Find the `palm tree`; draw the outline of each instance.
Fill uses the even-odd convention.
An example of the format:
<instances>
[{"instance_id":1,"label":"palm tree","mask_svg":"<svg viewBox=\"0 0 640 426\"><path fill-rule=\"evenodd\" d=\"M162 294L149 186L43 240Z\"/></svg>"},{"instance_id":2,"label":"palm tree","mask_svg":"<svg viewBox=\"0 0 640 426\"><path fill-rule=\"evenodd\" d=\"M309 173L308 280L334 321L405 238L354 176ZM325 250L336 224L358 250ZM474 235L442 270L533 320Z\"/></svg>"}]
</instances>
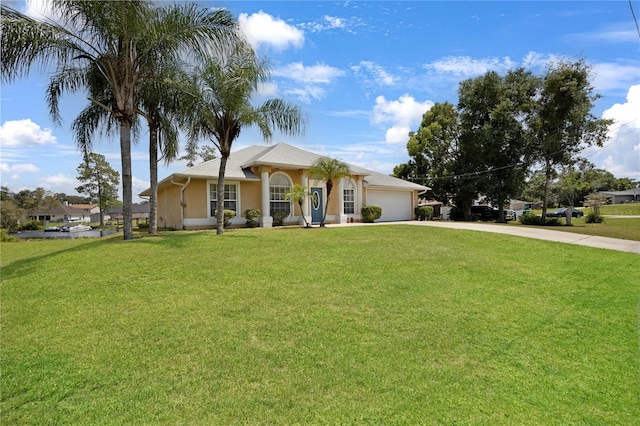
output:
<instances>
[{"instance_id":1,"label":"palm tree","mask_svg":"<svg viewBox=\"0 0 640 426\"><path fill-rule=\"evenodd\" d=\"M308 188L300 184L295 184L284 196L285 201L290 198L299 205L300 211L304 221L305 227L309 228L313 227L308 222L303 212L302 207L305 200L307 196L312 196Z\"/></svg>"},{"instance_id":2,"label":"palm tree","mask_svg":"<svg viewBox=\"0 0 640 426\"><path fill-rule=\"evenodd\" d=\"M166 84L179 72L171 67L165 69L160 66L157 70L158 78L145 85L141 91L141 103L138 113L146 119L149 131L149 160L150 182L149 213L149 235L157 235L157 204L158 182L158 164L162 159L166 165L178 157L178 138L177 117L180 112L180 93L173 84Z\"/></svg>"},{"instance_id":3,"label":"palm tree","mask_svg":"<svg viewBox=\"0 0 640 426\"><path fill-rule=\"evenodd\" d=\"M33 64L55 65L56 70L50 81L47 99L51 115L58 124L61 120L58 105L59 99L63 92L71 93L86 90L91 74L100 75L111 91L111 103L106 105L95 99L89 100L107 111L119 124L122 169L124 240L133 239L132 214L131 131L135 120L141 86L155 77L153 70L161 63L175 61L183 52L204 54L222 46L235 36L235 25L229 12L221 10L208 11L195 5L174 5L158 9L150 0L104 1L66 0L51 0L49 4L56 20L36 21L5 5L1 5L2 29L1 55L2 59L1 77L3 81L10 81L28 74Z\"/></svg>"},{"instance_id":4,"label":"palm tree","mask_svg":"<svg viewBox=\"0 0 640 426\"><path fill-rule=\"evenodd\" d=\"M325 208L320 226L324 228L329 202L330 196L333 186L333 181L342 179L342 178L351 176L350 170L348 165L340 160L323 157L316 160L310 169L310 174L312 178L326 181L327 201L326 199Z\"/></svg>"},{"instance_id":5,"label":"palm tree","mask_svg":"<svg viewBox=\"0 0 640 426\"><path fill-rule=\"evenodd\" d=\"M270 142L273 127L286 134L297 135L303 133L304 121L301 109L280 99L271 99L256 107L251 104L251 98L258 88L259 84L265 82L269 76L269 69L264 61L259 59L249 47L240 43L234 52L220 61L208 60L202 68L195 71L189 92L193 94L191 107L187 108L192 113L184 116L184 125L192 144L203 138L209 139L219 151L221 158L217 186L217 234L224 233L224 183L226 165L231 153L232 144L239 136L243 128L254 125L258 127L264 139Z\"/></svg>"}]
</instances>

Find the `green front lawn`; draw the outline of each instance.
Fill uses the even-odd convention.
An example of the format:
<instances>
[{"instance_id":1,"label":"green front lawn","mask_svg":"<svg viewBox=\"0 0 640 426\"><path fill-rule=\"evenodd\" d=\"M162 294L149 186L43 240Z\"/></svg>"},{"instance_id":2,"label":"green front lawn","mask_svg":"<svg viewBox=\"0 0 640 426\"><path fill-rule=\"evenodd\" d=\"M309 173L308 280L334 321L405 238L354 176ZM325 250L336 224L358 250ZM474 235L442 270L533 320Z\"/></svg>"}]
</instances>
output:
<instances>
[{"instance_id":1,"label":"green front lawn","mask_svg":"<svg viewBox=\"0 0 640 426\"><path fill-rule=\"evenodd\" d=\"M0 424L573 424L633 424L640 416L638 346L639 255L477 232L400 225L317 229L240 229L216 237L212 231L167 233L126 242L115 236L107 239L2 243L1 335L2 377Z\"/></svg>"},{"instance_id":2,"label":"green front lawn","mask_svg":"<svg viewBox=\"0 0 640 426\"><path fill-rule=\"evenodd\" d=\"M555 226L546 226L545 229L597 236L630 240L636 241L640 241L640 218L631 217L625 218L606 217L603 223L585 223L585 216L581 218L572 218L572 226L565 226L566 218L560 218L561 225ZM510 226L538 226L536 225L523 225L518 221L509 223Z\"/></svg>"}]
</instances>

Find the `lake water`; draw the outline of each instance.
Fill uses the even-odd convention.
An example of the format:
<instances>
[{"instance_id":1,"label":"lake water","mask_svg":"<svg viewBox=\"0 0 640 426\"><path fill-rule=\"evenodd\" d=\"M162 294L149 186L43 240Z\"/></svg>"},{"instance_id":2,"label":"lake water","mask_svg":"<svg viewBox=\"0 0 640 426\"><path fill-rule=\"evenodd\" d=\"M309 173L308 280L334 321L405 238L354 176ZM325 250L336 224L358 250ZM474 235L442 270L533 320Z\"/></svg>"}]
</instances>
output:
<instances>
[{"instance_id":1,"label":"lake water","mask_svg":"<svg viewBox=\"0 0 640 426\"><path fill-rule=\"evenodd\" d=\"M87 230L89 231L67 232L55 232L33 231L25 231L13 234L11 236L23 239L33 238L42 239L63 239L86 238L99 238L105 236L114 234L123 231L109 230Z\"/></svg>"}]
</instances>

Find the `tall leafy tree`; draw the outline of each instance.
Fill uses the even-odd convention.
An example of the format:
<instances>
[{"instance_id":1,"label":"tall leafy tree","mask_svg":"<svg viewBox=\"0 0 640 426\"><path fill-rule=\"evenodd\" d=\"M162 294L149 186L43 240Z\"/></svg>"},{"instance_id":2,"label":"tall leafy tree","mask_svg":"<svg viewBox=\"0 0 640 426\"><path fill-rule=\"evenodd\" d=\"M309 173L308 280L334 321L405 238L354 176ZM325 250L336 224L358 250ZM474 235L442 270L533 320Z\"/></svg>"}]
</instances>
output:
<instances>
[{"instance_id":1,"label":"tall leafy tree","mask_svg":"<svg viewBox=\"0 0 640 426\"><path fill-rule=\"evenodd\" d=\"M217 185L217 198L219 207L224 205L224 182L227 162L231 154L232 145L245 127L257 126L265 140L270 141L272 137L272 130L276 129L288 135L298 135L304 131L304 118L300 108L277 98L268 100L258 106L254 106L251 101L260 84L268 79L270 71L265 61L258 58L249 47L241 43L234 51L220 60L208 60L203 67L196 69L190 87L184 90L192 95L191 101L186 108L191 113L183 115L183 124L188 133L192 152L200 139L208 139L220 152L220 166ZM217 208L217 234L224 233L224 208Z\"/></svg>"},{"instance_id":2,"label":"tall leafy tree","mask_svg":"<svg viewBox=\"0 0 640 426\"><path fill-rule=\"evenodd\" d=\"M309 171L312 178L325 181L327 196L325 207L320 225L320 227L324 227L331 193L334 185L334 182L346 177L350 177L351 173L348 165L340 160L326 157L321 157L314 162Z\"/></svg>"},{"instance_id":3,"label":"tall leafy tree","mask_svg":"<svg viewBox=\"0 0 640 426\"><path fill-rule=\"evenodd\" d=\"M572 163L581 150L588 146L595 145L601 146L606 139L607 130L612 121L598 118L590 112L599 96L595 93L590 81L590 67L582 60L575 62L561 62L550 67L543 77L540 91L538 95L535 117L529 123L534 134L535 158L542 166L545 176L545 183L543 197L543 221L546 214L551 181L558 168Z\"/></svg>"},{"instance_id":4,"label":"tall leafy tree","mask_svg":"<svg viewBox=\"0 0 640 426\"><path fill-rule=\"evenodd\" d=\"M141 86L155 77L154 71L159 62L177 60L180 54L195 52L204 54L236 35L233 19L227 11L202 9L194 5L170 5L161 13L152 1L144 0L107 1L71 0L50 0L49 4L56 20L34 20L5 5L1 6L2 22L2 47L2 81L11 81L28 73L33 65L54 66L47 93L50 112L55 121L61 122L58 104L61 95L85 90L91 75L100 75L110 89L113 103L106 105L95 99L90 100L106 110L117 122L119 127L122 168L124 239L133 239L132 214L131 132L135 119ZM158 14L166 14L167 19L157 19Z\"/></svg>"},{"instance_id":5,"label":"tall leafy tree","mask_svg":"<svg viewBox=\"0 0 640 426\"><path fill-rule=\"evenodd\" d=\"M499 222L505 222L503 205L521 192L530 163L531 154L529 129L526 124L534 111L534 99L539 81L529 72L519 69L507 73L504 77L495 72L489 72L482 76L462 82L460 86L458 107L460 112L462 140L474 146L476 164L483 168L474 177L477 183L477 189L499 208Z\"/></svg>"},{"instance_id":6,"label":"tall leafy tree","mask_svg":"<svg viewBox=\"0 0 640 426\"><path fill-rule=\"evenodd\" d=\"M453 104L447 102L436 104L423 114L421 124L417 131L409 133L409 140L407 144L407 148L410 158L409 163L394 167L394 176L429 186L434 198L446 204L453 193L453 183L452 174L457 151L459 134L458 114Z\"/></svg>"},{"instance_id":7,"label":"tall leafy tree","mask_svg":"<svg viewBox=\"0 0 640 426\"><path fill-rule=\"evenodd\" d=\"M78 179L83 184L75 188L78 193L87 194L91 201L98 204L100 211L100 226L104 227L103 213L115 205L117 201L118 195L117 189L120 179L119 173L110 166L104 155L96 153L90 153L81 164L77 167Z\"/></svg>"}]
</instances>

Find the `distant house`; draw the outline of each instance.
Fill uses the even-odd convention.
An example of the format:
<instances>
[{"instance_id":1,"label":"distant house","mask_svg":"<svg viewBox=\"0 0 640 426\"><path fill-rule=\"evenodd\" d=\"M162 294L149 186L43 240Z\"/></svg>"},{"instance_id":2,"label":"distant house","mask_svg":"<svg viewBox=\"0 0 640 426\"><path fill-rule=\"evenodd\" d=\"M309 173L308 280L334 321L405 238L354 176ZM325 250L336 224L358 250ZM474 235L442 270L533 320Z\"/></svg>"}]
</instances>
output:
<instances>
[{"instance_id":1,"label":"distant house","mask_svg":"<svg viewBox=\"0 0 640 426\"><path fill-rule=\"evenodd\" d=\"M149 217L149 203L143 204L132 204L132 218L134 223L138 224L142 222L148 221ZM122 223L123 221L123 207L119 206L110 209L104 212L104 220L113 222Z\"/></svg>"},{"instance_id":2,"label":"distant house","mask_svg":"<svg viewBox=\"0 0 640 426\"><path fill-rule=\"evenodd\" d=\"M326 182L311 178L310 169L315 161L323 156L283 143L272 145L256 145L232 152L226 167L224 209L236 211L230 223L241 227L246 223L244 212L249 209L259 209L261 213L260 223L261 227L272 227L272 212L286 212L285 223L294 224L302 223L303 214L310 223L320 223L327 201ZM327 223L362 222L361 208L366 205L382 207L382 216L378 221L406 221L414 218L414 209L418 204L418 194L429 188L354 165L349 165L352 176L335 182L328 203ZM213 228L216 223L217 193L216 188L220 163L219 157L174 174L158 183L158 226L181 229ZM297 203L283 197L296 183L308 188L312 194L300 208ZM150 195L148 188L139 195L145 197Z\"/></svg>"},{"instance_id":3,"label":"distant house","mask_svg":"<svg viewBox=\"0 0 640 426\"><path fill-rule=\"evenodd\" d=\"M638 196L640 196L640 189L636 188L620 191L602 191L598 193L611 199L611 204L633 203L638 201Z\"/></svg>"},{"instance_id":4,"label":"distant house","mask_svg":"<svg viewBox=\"0 0 640 426\"><path fill-rule=\"evenodd\" d=\"M27 213L29 218L43 222L64 223L88 223L92 222L92 213L97 212L98 206L95 204L82 204L70 205L66 203L51 209L32 210Z\"/></svg>"},{"instance_id":5,"label":"distant house","mask_svg":"<svg viewBox=\"0 0 640 426\"><path fill-rule=\"evenodd\" d=\"M541 209L541 202L536 202L519 200L511 199L507 207L515 211L522 211L534 209Z\"/></svg>"}]
</instances>

